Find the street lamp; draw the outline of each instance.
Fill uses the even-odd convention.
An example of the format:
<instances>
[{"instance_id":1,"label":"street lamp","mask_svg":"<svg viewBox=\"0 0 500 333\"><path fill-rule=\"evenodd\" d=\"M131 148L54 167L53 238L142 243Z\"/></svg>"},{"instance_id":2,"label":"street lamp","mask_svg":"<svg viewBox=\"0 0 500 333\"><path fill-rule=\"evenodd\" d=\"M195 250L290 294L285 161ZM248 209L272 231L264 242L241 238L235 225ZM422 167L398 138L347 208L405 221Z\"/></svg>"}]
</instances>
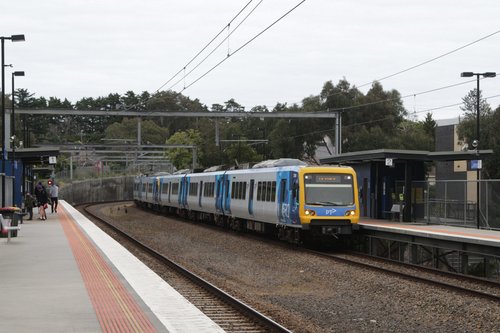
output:
<instances>
[{"instance_id":1,"label":"street lamp","mask_svg":"<svg viewBox=\"0 0 500 333\"><path fill-rule=\"evenodd\" d=\"M15 203L16 184L15 171L15 137L16 139L15 132L15 79L14 81L15 76L25 76L24 71L13 71L12 74L12 84L11 111L12 109L11 116L11 130L12 150L12 154L11 173L13 177L12 188L12 198L14 205Z\"/></svg>"},{"instance_id":2,"label":"street lamp","mask_svg":"<svg viewBox=\"0 0 500 333\"><path fill-rule=\"evenodd\" d=\"M1 100L1 106L2 120L1 124L2 128L2 207L6 206L5 205L5 165L6 157L5 132L5 67L4 60L5 62L4 51L4 40L11 40L12 42L16 42L25 41L25 36L21 34L19 35L11 35L10 37L6 37L0 36L1 46Z\"/></svg>"},{"instance_id":3,"label":"street lamp","mask_svg":"<svg viewBox=\"0 0 500 333\"><path fill-rule=\"evenodd\" d=\"M479 230L480 226L480 173L479 162L480 158L479 154L480 138L480 77L489 78L497 77L495 72L476 73L470 72L462 72L460 77L469 77L476 76L477 80L476 105L476 138L473 142L473 145L476 150L476 152L478 163L476 171L477 171L477 184L476 188L477 210L476 216L477 222L477 227Z\"/></svg>"}]
</instances>

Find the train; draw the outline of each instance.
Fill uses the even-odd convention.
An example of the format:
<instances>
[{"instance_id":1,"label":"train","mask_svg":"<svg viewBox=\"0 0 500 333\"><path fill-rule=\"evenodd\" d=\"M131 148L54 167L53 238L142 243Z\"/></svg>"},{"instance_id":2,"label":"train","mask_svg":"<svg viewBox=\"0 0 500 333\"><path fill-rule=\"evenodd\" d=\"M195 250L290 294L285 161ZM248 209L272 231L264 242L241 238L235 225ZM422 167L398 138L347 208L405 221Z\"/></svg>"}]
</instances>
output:
<instances>
[{"instance_id":1,"label":"train","mask_svg":"<svg viewBox=\"0 0 500 333\"><path fill-rule=\"evenodd\" d=\"M356 229L360 214L356 172L349 166L311 166L299 160L287 159L279 159L259 163L248 169L218 170L209 169L194 173L187 170L172 174L162 173L137 176L134 180L133 194L136 205L148 209L167 214L173 214L196 221L203 221L240 231L250 231L275 234L279 239L292 243L300 243L307 239L311 241L324 237L338 237L344 235L349 235Z\"/></svg>"}]
</instances>

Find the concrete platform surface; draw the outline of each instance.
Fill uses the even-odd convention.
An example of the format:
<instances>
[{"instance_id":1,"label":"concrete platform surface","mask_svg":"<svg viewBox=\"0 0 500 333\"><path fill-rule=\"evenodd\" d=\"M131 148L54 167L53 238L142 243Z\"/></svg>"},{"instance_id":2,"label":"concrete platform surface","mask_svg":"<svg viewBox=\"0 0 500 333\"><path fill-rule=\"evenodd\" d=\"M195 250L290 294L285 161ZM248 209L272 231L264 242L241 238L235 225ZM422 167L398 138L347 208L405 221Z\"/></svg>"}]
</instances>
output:
<instances>
[{"instance_id":1,"label":"concrete platform surface","mask_svg":"<svg viewBox=\"0 0 500 333\"><path fill-rule=\"evenodd\" d=\"M34 220L23 223L17 237L12 238L9 243L6 238L0 239L0 332L133 332L223 332L223 330L123 247L102 231L65 201L61 200L58 214L47 214L47 221Z\"/></svg>"}]
</instances>

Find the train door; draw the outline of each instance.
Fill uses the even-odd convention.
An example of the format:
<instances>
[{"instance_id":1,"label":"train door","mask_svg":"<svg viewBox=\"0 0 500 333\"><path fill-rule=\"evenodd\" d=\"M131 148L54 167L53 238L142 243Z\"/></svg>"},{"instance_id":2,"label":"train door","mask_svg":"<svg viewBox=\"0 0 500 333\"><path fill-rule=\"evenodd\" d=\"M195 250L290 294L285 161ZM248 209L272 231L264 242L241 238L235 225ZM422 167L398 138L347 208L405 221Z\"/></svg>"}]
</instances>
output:
<instances>
[{"instance_id":1,"label":"train door","mask_svg":"<svg viewBox=\"0 0 500 333\"><path fill-rule=\"evenodd\" d=\"M223 204L223 175L217 175L216 178L216 189L215 187L216 193L216 211L219 213L223 213L222 202Z\"/></svg>"},{"instance_id":2,"label":"train door","mask_svg":"<svg viewBox=\"0 0 500 333\"><path fill-rule=\"evenodd\" d=\"M179 203L180 207L187 208L187 197L189 190L189 179L187 176L183 176L180 180L180 186L179 199Z\"/></svg>"},{"instance_id":3,"label":"train door","mask_svg":"<svg viewBox=\"0 0 500 333\"><path fill-rule=\"evenodd\" d=\"M203 187L203 181L200 181L199 186L199 197L198 201L199 203L199 207L202 207L202 203Z\"/></svg>"},{"instance_id":4,"label":"train door","mask_svg":"<svg viewBox=\"0 0 500 333\"><path fill-rule=\"evenodd\" d=\"M297 172L291 172L291 178L289 195L290 195L289 205L290 209L289 210L290 214L289 217L292 224L299 224L299 214L298 210L299 206L299 200L300 194L298 174Z\"/></svg>"},{"instance_id":5,"label":"train door","mask_svg":"<svg viewBox=\"0 0 500 333\"><path fill-rule=\"evenodd\" d=\"M171 192L172 182L168 182L168 203L171 203Z\"/></svg>"},{"instance_id":6,"label":"train door","mask_svg":"<svg viewBox=\"0 0 500 333\"><path fill-rule=\"evenodd\" d=\"M224 200L223 204L223 208L224 214L231 214L230 203L231 196L230 191L230 182L229 178L227 174L226 173L223 177L223 190L224 188L223 194Z\"/></svg>"},{"instance_id":7,"label":"train door","mask_svg":"<svg viewBox=\"0 0 500 333\"><path fill-rule=\"evenodd\" d=\"M248 213L253 216L253 206L254 190L255 180L253 179L251 180L250 181L249 193L248 208Z\"/></svg>"},{"instance_id":8,"label":"train door","mask_svg":"<svg viewBox=\"0 0 500 333\"><path fill-rule=\"evenodd\" d=\"M289 172L278 172L277 187L277 193L278 215L278 219L280 223L286 224L290 223L289 214L289 197L288 192L289 176Z\"/></svg>"},{"instance_id":9,"label":"train door","mask_svg":"<svg viewBox=\"0 0 500 333\"><path fill-rule=\"evenodd\" d=\"M159 202L160 190L160 179L161 178L157 177L153 179L153 200L156 204L157 203Z\"/></svg>"}]
</instances>

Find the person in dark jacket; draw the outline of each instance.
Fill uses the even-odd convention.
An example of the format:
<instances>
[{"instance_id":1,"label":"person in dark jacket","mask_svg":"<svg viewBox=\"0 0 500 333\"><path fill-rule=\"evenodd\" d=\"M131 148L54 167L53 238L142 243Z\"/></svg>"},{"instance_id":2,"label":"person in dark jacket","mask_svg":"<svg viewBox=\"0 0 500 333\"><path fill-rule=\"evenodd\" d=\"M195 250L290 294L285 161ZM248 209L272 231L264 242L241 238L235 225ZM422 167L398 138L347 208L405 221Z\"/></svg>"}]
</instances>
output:
<instances>
[{"instance_id":1,"label":"person in dark jacket","mask_svg":"<svg viewBox=\"0 0 500 333\"><path fill-rule=\"evenodd\" d=\"M33 209L35 205L35 198L30 194L32 193L26 193L25 204L25 209L29 216L28 220L32 220L33 216Z\"/></svg>"},{"instance_id":2,"label":"person in dark jacket","mask_svg":"<svg viewBox=\"0 0 500 333\"><path fill-rule=\"evenodd\" d=\"M45 188L42 184L43 183L39 182L36 187L35 190L35 194L39 211L39 219L42 220L46 220L46 214L45 210L48 206L49 201L47 192Z\"/></svg>"}]
</instances>

